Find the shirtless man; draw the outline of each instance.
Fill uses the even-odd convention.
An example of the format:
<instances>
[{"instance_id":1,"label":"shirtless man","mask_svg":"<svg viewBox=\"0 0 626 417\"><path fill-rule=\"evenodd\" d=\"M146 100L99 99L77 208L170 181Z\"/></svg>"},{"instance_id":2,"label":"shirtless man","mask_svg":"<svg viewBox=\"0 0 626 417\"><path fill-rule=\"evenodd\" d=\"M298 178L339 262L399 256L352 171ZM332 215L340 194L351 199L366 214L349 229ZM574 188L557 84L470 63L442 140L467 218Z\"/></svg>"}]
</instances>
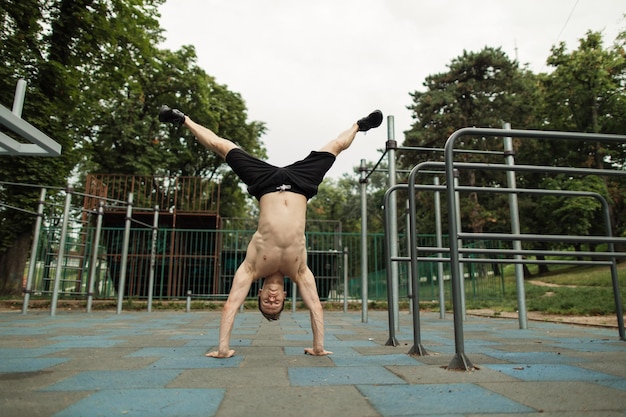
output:
<instances>
[{"instance_id":1,"label":"shirtless man","mask_svg":"<svg viewBox=\"0 0 626 417\"><path fill-rule=\"evenodd\" d=\"M324 333L323 310L318 295L314 276L308 267L305 237L306 209L307 201L317 193L317 188L334 162L337 155L351 145L358 131L366 131L382 124L383 114L377 110L353 124L350 128L328 143L318 151L313 151L303 160L282 168L276 167L247 154L231 141L220 137L210 130L198 124L178 110L163 106L159 113L159 120L184 126L191 131L200 143L223 158L246 185L250 194L257 198L259 205L258 227L248 246L245 259L236 271L228 298L224 305L221 318L218 350L207 352L206 356L217 358L230 358L236 352L228 347L236 313L246 298L253 282L264 277L263 285L259 292L259 308L264 316L270 320L277 320L283 308L286 295L284 288L284 276L296 283L301 296L310 313L314 347L305 349L305 354L321 356L333 353L324 349Z\"/></svg>"}]
</instances>

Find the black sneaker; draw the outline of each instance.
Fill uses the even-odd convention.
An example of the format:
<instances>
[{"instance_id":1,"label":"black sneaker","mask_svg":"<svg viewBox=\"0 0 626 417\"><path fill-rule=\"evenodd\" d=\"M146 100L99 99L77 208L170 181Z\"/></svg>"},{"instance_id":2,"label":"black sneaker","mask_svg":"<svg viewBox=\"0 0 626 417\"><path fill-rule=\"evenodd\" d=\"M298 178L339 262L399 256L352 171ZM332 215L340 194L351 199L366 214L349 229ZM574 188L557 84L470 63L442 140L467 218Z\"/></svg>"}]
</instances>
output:
<instances>
[{"instance_id":1,"label":"black sneaker","mask_svg":"<svg viewBox=\"0 0 626 417\"><path fill-rule=\"evenodd\" d=\"M380 110L376 110L367 116L357 121L359 128L358 130L364 132L370 130L370 129L379 127L381 124L383 119L383 115Z\"/></svg>"},{"instance_id":2,"label":"black sneaker","mask_svg":"<svg viewBox=\"0 0 626 417\"><path fill-rule=\"evenodd\" d=\"M164 122L171 123L177 125L182 125L185 120L185 115L179 110L171 108L164 104L160 109L158 117L159 121Z\"/></svg>"}]
</instances>

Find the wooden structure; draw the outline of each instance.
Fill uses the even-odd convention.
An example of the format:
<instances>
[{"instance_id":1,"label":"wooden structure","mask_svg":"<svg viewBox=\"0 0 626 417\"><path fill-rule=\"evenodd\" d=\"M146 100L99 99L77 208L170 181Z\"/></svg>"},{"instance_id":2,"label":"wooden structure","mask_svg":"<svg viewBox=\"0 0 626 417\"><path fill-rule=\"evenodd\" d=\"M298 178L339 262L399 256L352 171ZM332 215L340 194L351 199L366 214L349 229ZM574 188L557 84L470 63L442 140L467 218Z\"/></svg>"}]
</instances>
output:
<instances>
[{"instance_id":1,"label":"wooden structure","mask_svg":"<svg viewBox=\"0 0 626 417\"><path fill-rule=\"evenodd\" d=\"M84 206L88 211L96 209L100 201L106 201L103 219L103 237L110 276L116 288L122 254L122 244L119 231L125 225L128 195L133 192L133 202L131 238L126 278L126 296L147 296L147 278L150 265L151 237L150 229L153 223L155 207L159 209L158 226L167 236L160 234L159 243L163 248L157 252L155 281L158 285L156 292L168 298L185 296L188 290L209 294L217 292L220 249L217 233L203 233L201 238L208 241L200 243L187 241L194 234L176 232L182 230L215 230L220 228L219 204L220 184L198 177L166 177L107 174L91 174L87 176ZM202 288L195 288L194 277L200 267L205 274L207 267L212 278L210 284L205 280Z\"/></svg>"}]
</instances>

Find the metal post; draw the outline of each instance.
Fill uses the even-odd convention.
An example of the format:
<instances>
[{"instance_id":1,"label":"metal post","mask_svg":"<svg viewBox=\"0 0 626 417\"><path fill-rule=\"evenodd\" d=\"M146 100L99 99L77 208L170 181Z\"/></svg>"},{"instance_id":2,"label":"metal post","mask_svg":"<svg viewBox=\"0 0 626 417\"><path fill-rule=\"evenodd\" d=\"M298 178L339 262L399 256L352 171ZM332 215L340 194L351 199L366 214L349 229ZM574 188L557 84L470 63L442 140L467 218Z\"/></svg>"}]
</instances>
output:
<instances>
[{"instance_id":1,"label":"metal post","mask_svg":"<svg viewBox=\"0 0 626 417\"><path fill-rule=\"evenodd\" d=\"M459 254L458 268L460 277L459 284L460 292L461 314L464 321L466 318L466 310L465 287L464 269L465 269L464 263L462 261L463 257L462 254ZM459 192L455 190L455 201L454 210L457 221L458 227L458 232L462 231L461 226L461 216L460 201ZM453 182L456 190L458 189L459 183L459 171L455 169ZM462 240L458 238L458 244L461 249L462 247Z\"/></svg>"},{"instance_id":2,"label":"metal post","mask_svg":"<svg viewBox=\"0 0 626 417\"><path fill-rule=\"evenodd\" d=\"M187 291L186 304L186 312L188 312L189 313L191 309L191 299L192 291L190 290Z\"/></svg>"},{"instance_id":3,"label":"metal post","mask_svg":"<svg viewBox=\"0 0 626 417\"><path fill-rule=\"evenodd\" d=\"M528 327L523 270L523 265L520 263L515 263L514 267L515 269L518 309L519 313L518 318L520 329L527 329ZM517 235L521 234L518 206L517 194L511 192L508 196L509 202L511 222L511 230L512 234ZM514 160L514 154L511 137L504 137L504 150L505 164L509 166L515 165ZM508 189L516 189L516 182L515 171L506 171ZM521 241L516 240L512 242L513 250L522 250ZM511 130L510 122L503 125L505 130ZM522 260L522 255L515 255L513 259Z\"/></svg>"},{"instance_id":4,"label":"metal post","mask_svg":"<svg viewBox=\"0 0 626 417\"><path fill-rule=\"evenodd\" d=\"M63 269L62 265L65 249L65 243L67 236L67 232L69 220L69 216L72 194L72 188L68 186L66 192L61 233L57 255L57 264L55 274L55 278L52 297L50 315L55 316L58 300L58 295L61 278L61 274Z\"/></svg>"},{"instance_id":5,"label":"metal post","mask_svg":"<svg viewBox=\"0 0 626 417\"><path fill-rule=\"evenodd\" d=\"M437 248L442 248L443 244L442 233L441 204L440 192L435 190L434 195L435 227L436 231L436 242ZM444 271L443 262L439 262L437 262L437 275L439 294L440 315L440 319L445 319L445 300ZM438 176L434 176L433 183L436 187L440 185L440 181ZM442 258L443 254L439 252L437 255L438 258Z\"/></svg>"},{"instance_id":6,"label":"metal post","mask_svg":"<svg viewBox=\"0 0 626 417\"><path fill-rule=\"evenodd\" d=\"M361 282L362 316L361 318L363 323L368 323L368 279L367 228L367 175L366 160L361 158L360 168L359 169L361 175L359 180L360 184L361 198Z\"/></svg>"},{"instance_id":7,"label":"metal post","mask_svg":"<svg viewBox=\"0 0 626 417\"><path fill-rule=\"evenodd\" d=\"M453 164L453 151L451 138L448 138L444 152L445 162L447 203L448 207L450 262L452 293L453 315L455 338L455 356L447 367L454 370L459 369L466 370L473 369L473 365L469 359L465 354L464 349L463 319L462 300L463 297L461 283L463 277L460 273L459 243L458 236L458 232L460 228L458 214L456 211L458 197L455 187L454 177L456 176Z\"/></svg>"},{"instance_id":8,"label":"metal post","mask_svg":"<svg viewBox=\"0 0 626 417\"><path fill-rule=\"evenodd\" d=\"M395 141L394 124L394 116L391 115L387 117L388 135L388 139L386 146L388 153L388 185L390 188L396 185L396 156L395 152L397 147L397 142ZM391 292L391 297L387 297L392 303L388 306L390 313L394 315L395 329L399 331L399 290L398 267L397 263L393 262L391 266L391 288L386 289ZM389 206L388 208L392 217L388 232L391 237L391 245L390 252L392 257L398 257L398 241L397 218L397 201L395 193L390 196Z\"/></svg>"},{"instance_id":9,"label":"metal post","mask_svg":"<svg viewBox=\"0 0 626 417\"><path fill-rule=\"evenodd\" d=\"M344 313L347 313L348 307L348 267L347 269L348 261L348 247L344 247L343 256L343 281L344 305L343 307Z\"/></svg>"},{"instance_id":10,"label":"metal post","mask_svg":"<svg viewBox=\"0 0 626 417\"><path fill-rule=\"evenodd\" d=\"M154 215L152 231L152 240L150 262L149 282L148 289L148 298L147 311L150 312L152 311L152 307L154 284L154 280L156 264L156 255L157 243L158 231L159 209L158 204L154 209Z\"/></svg>"},{"instance_id":11,"label":"metal post","mask_svg":"<svg viewBox=\"0 0 626 417\"><path fill-rule=\"evenodd\" d=\"M391 289L392 285L392 266L394 263L394 256L392 256L392 249L394 237L390 232L390 225L393 220L397 220L389 208L391 195L396 190L396 186L390 188L385 192L384 203L384 216L385 220L384 225L385 250L386 254L385 259L386 266L385 270L386 274L388 312L388 325L389 337L385 345L388 346L398 346L399 344L396 337L396 317L392 310L393 298Z\"/></svg>"},{"instance_id":12,"label":"metal post","mask_svg":"<svg viewBox=\"0 0 626 417\"><path fill-rule=\"evenodd\" d=\"M87 310L88 314L92 309L93 298L95 283L96 269L96 265L98 257L98 251L104 206L104 202L100 201L97 213L96 227L91 247L92 251L91 255L89 277L88 287Z\"/></svg>"},{"instance_id":13,"label":"metal post","mask_svg":"<svg viewBox=\"0 0 626 417\"><path fill-rule=\"evenodd\" d=\"M412 288L412 283L411 279L412 275L411 270L411 265L410 261L407 265L408 270L407 289L407 293L409 301L409 312L412 313L414 307L414 300ZM410 254L411 237L409 232L410 230L410 204L408 198L406 201L406 230L407 252Z\"/></svg>"},{"instance_id":14,"label":"metal post","mask_svg":"<svg viewBox=\"0 0 626 417\"><path fill-rule=\"evenodd\" d=\"M411 354L421 356L428 354L421 343L420 315L419 302L420 298L419 293L419 289L420 282L419 277L418 250L416 216L415 177L417 172L414 168L409 177L408 191L409 213L409 226L407 232L409 235L409 244L408 251L409 255L411 284L414 307L412 312L413 326L413 345L408 353Z\"/></svg>"},{"instance_id":15,"label":"metal post","mask_svg":"<svg viewBox=\"0 0 626 417\"><path fill-rule=\"evenodd\" d=\"M132 217L133 193L129 193L127 207L125 223L125 229L123 241L122 253L122 257L120 269L120 275L118 289L117 314L121 314L124 294L126 274L127 265L131 223Z\"/></svg>"},{"instance_id":16,"label":"metal post","mask_svg":"<svg viewBox=\"0 0 626 417\"><path fill-rule=\"evenodd\" d=\"M294 313L296 312L297 294L297 284L293 281L291 282L292 286L292 313Z\"/></svg>"},{"instance_id":17,"label":"metal post","mask_svg":"<svg viewBox=\"0 0 626 417\"><path fill-rule=\"evenodd\" d=\"M23 79L19 79L17 83L13 102L12 113L17 116L21 118L23 107L25 97L27 82Z\"/></svg>"},{"instance_id":18,"label":"metal post","mask_svg":"<svg viewBox=\"0 0 626 417\"><path fill-rule=\"evenodd\" d=\"M32 291L32 284L36 268L37 254L37 250L39 242L41 226L43 219L43 214L46 192L46 188L42 188L40 194L38 205L36 222L35 223L34 233L31 248L31 252L26 284L24 291L24 299L22 309L22 314L27 314L30 295Z\"/></svg>"}]
</instances>

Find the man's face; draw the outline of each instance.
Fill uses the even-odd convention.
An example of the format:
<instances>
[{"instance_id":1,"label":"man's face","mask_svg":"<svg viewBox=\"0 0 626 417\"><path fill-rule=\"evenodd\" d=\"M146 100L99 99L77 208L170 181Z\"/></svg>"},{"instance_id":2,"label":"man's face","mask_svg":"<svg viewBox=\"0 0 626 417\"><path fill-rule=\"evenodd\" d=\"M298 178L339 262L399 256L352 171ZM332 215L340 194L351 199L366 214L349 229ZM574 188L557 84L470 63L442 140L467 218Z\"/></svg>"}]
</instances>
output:
<instances>
[{"instance_id":1,"label":"man's face","mask_svg":"<svg viewBox=\"0 0 626 417\"><path fill-rule=\"evenodd\" d=\"M259 290L260 307L264 313L271 314L277 314L282 310L283 306L287 293L281 288L265 288L268 286L265 286Z\"/></svg>"}]
</instances>

